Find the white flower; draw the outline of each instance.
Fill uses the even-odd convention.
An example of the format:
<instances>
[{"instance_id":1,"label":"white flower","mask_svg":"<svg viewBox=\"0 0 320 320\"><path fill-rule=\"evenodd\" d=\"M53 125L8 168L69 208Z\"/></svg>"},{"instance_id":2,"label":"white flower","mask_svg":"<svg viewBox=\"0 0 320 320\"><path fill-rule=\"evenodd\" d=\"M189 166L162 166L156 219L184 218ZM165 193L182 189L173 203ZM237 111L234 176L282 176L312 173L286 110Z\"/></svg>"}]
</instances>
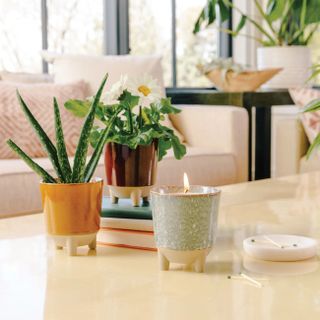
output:
<instances>
[{"instance_id":1,"label":"white flower","mask_svg":"<svg viewBox=\"0 0 320 320\"><path fill-rule=\"evenodd\" d=\"M129 80L127 84L127 89L132 95L139 96L140 98L140 105L145 106L147 106L161 98L160 89L156 79L153 78L146 74L145 73L142 77L129 79Z\"/></svg>"},{"instance_id":2,"label":"white flower","mask_svg":"<svg viewBox=\"0 0 320 320\"><path fill-rule=\"evenodd\" d=\"M128 79L127 75L121 75L120 78L120 80L112 85L110 90L107 92L105 96L102 100L105 104L110 105L114 104L118 104L119 102L118 100L123 91L127 89L127 83Z\"/></svg>"}]
</instances>

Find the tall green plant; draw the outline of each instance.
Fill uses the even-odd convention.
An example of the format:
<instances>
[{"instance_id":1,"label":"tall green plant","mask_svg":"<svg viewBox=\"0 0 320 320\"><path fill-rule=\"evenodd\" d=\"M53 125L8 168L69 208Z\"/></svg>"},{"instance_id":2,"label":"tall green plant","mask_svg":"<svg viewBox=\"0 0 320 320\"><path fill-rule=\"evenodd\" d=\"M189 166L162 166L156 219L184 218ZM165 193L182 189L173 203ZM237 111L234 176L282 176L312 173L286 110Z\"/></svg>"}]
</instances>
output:
<instances>
[{"instance_id":1,"label":"tall green plant","mask_svg":"<svg viewBox=\"0 0 320 320\"><path fill-rule=\"evenodd\" d=\"M7 142L10 148L21 157L30 168L42 178L44 182L51 183L81 183L90 181L97 165L103 149L101 147L108 135L115 119L114 117L105 122L106 126L103 130L101 141L97 143L96 147L87 165L86 164L90 134L92 129L95 115L103 89L107 79L107 74L103 80L95 97L88 109L88 113L84 122L77 147L73 167L71 168L67 155L58 103L54 97L54 111L56 142L56 147L49 138L39 123L35 118L19 93L17 92L18 99L21 107L34 130L38 136L52 163L56 173L57 179L52 176L44 169L35 162L20 148L10 139ZM114 114L118 114L117 109Z\"/></svg>"},{"instance_id":2,"label":"tall green plant","mask_svg":"<svg viewBox=\"0 0 320 320\"><path fill-rule=\"evenodd\" d=\"M303 45L307 45L320 24L320 15L319 0L269 0L265 8L264 8L259 0L254 0L254 4L260 16L259 21L256 17L245 14L241 9L228 0L208 0L195 23L193 32L196 33L214 23L220 16L220 23L229 19L232 10L236 12L241 16L238 24L234 30L220 28L220 30L234 36L238 36L240 32L248 22L262 34L262 39L253 37L257 41L265 46Z\"/></svg>"}]
</instances>

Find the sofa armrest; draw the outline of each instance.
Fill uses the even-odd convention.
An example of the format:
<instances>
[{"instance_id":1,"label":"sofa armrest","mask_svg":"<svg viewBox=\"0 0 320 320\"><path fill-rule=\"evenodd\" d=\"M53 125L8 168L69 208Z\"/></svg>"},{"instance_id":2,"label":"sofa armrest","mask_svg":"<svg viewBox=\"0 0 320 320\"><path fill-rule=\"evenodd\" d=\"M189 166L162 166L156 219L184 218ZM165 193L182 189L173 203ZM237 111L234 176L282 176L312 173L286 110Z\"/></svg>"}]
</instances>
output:
<instances>
[{"instance_id":1,"label":"sofa armrest","mask_svg":"<svg viewBox=\"0 0 320 320\"><path fill-rule=\"evenodd\" d=\"M175 126L183 135L187 144L191 146L205 148L211 151L226 153L232 153L235 158L237 170L237 182L248 181L248 116L247 111L243 108L231 106L186 105L178 105L182 110L181 114L171 115L170 118Z\"/></svg>"},{"instance_id":2,"label":"sofa armrest","mask_svg":"<svg viewBox=\"0 0 320 320\"><path fill-rule=\"evenodd\" d=\"M275 130L275 137L276 137L274 141L275 145L273 149L275 153L274 157L274 176L284 176L289 175L296 174L300 172L300 161L302 157L306 154L308 146L308 141L303 128L299 119L297 118L293 118L291 119L285 119L277 120Z\"/></svg>"}]
</instances>

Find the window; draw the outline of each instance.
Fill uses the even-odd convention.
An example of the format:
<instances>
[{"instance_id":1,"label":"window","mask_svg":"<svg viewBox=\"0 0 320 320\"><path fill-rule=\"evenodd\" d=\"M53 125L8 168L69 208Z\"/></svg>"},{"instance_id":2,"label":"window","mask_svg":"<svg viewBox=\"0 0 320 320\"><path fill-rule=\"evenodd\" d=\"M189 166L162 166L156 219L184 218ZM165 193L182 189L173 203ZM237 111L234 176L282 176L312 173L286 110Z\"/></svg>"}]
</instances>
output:
<instances>
[{"instance_id":1,"label":"window","mask_svg":"<svg viewBox=\"0 0 320 320\"><path fill-rule=\"evenodd\" d=\"M103 54L103 1L99 0L89 2L86 0L47 0L48 20L48 50L61 53L75 53L98 54Z\"/></svg>"},{"instance_id":2,"label":"window","mask_svg":"<svg viewBox=\"0 0 320 320\"><path fill-rule=\"evenodd\" d=\"M130 53L134 55L153 54L160 54L163 58L164 79L166 86L190 87L213 86L198 70L198 64L205 58L218 56L218 31L212 28L207 29L196 35L192 34L193 26L206 0L97 0L93 1L83 0L31 0L27 1L11 0L0 0L0 11L7 13L0 16L0 68L12 71L40 72L47 71L47 63L42 64L40 52L43 49L60 53L104 54L123 54Z\"/></svg>"},{"instance_id":3,"label":"window","mask_svg":"<svg viewBox=\"0 0 320 320\"><path fill-rule=\"evenodd\" d=\"M20 1L18 0L0 0L0 12L2 13L0 16L0 69L12 71L41 72L41 61L39 52L41 51L41 8L39 0Z\"/></svg>"},{"instance_id":4,"label":"window","mask_svg":"<svg viewBox=\"0 0 320 320\"><path fill-rule=\"evenodd\" d=\"M198 70L197 65L205 58L218 56L218 31L213 28L208 29L201 32L195 36L192 32L194 23L207 0L164 0L160 1L146 0L131 0L129 3L129 30L130 54L152 54L157 53L163 55L163 63L165 86L171 86L190 87L209 86L213 86Z\"/></svg>"},{"instance_id":5,"label":"window","mask_svg":"<svg viewBox=\"0 0 320 320\"><path fill-rule=\"evenodd\" d=\"M162 63L164 74L165 85L169 87L172 83L172 35L171 0L152 1L148 0L131 0L129 3L129 38L130 54L139 55L158 54L162 56Z\"/></svg>"}]
</instances>

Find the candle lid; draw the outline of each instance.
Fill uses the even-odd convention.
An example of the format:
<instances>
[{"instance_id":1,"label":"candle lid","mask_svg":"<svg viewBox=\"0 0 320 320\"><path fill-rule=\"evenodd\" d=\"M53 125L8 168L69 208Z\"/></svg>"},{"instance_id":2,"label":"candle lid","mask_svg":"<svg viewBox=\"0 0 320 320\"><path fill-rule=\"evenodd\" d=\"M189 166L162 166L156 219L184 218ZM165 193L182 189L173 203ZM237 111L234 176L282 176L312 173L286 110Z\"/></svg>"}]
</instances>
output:
<instances>
[{"instance_id":1,"label":"candle lid","mask_svg":"<svg viewBox=\"0 0 320 320\"><path fill-rule=\"evenodd\" d=\"M247 238L243 242L243 247L245 252L249 255L257 259L265 260L270 261L295 261L304 260L315 256L317 249L317 240L307 237L293 235L273 234L270 235L259 235Z\"/></svg>"}]
</instances>

